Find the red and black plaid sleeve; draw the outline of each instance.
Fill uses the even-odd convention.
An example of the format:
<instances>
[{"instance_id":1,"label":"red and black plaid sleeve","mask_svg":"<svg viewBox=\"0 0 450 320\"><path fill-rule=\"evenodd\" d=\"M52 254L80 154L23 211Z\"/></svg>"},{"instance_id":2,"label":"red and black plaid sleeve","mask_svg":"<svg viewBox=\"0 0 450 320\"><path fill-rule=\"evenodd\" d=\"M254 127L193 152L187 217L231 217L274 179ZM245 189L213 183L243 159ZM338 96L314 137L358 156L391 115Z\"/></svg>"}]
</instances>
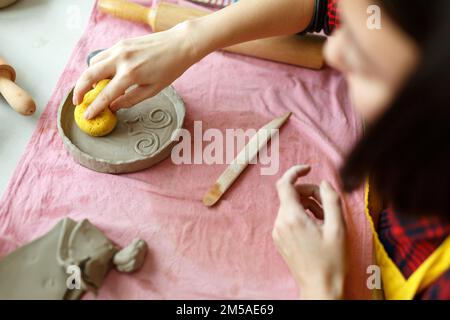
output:
<instances>
[{"instance_id":1,"label":"red and black plaid sleeve","mask_svg":"<svg viewBox=\"0 0 450 320\"><path fill-rule=\"evenodd\" d=\"M443 275L434 283L428 287L425 291L416 296L416 299L421 300L450 300L450 270Z\"/></svg>"},{"instance_id":2,"label":"red and black plaid sleeve","mask_svg":"<svg viewBox=\"0 0 450 320\"><path fill-rule=\"evenodd\" d=\"M388 254L401 271L405 278L409 278L422 264L445 240L450 234L450 222L444 218L433 216L425 216L421 218L414 217L410 217L396 213L391 208L381 213L378 225L378 232L380 239ZM416 299L431 300L450 300L450 270L449 270L426 289L415 297Z\"/></svg>"}]
</instances>

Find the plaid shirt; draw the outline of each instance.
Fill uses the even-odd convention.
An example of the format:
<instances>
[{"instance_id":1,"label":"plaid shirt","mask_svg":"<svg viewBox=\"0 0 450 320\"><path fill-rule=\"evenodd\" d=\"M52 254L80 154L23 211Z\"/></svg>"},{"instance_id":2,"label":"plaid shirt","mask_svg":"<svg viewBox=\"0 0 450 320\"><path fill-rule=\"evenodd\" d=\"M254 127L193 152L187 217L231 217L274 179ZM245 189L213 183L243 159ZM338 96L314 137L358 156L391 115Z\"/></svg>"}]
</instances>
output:
<instances>
[{"instance_id":1,"label":"plaid shirt","mask_svg":"<svg viewBox=\"0 0 450 320\"><path fill-rule=\"evenodd\" d=\"M401 215L396 214L391 208L381 213L378 225L378 231L380 239L388 254L401 271L405 278L409 278L419 267L443 242L450 234L450 222L441 217L424 217L420 218ZM433 284L415 297L416 299L433 300L446 300L450 299L450 269Z\"/></svg>"},{"instance_id":2,"label":"plaid shirt","mask_svg":"<svg viewBox=\"0 0 450 320\"><path fill-rule=\"evenodd\" d=\"M327 12L328 18L328 23L330 27L330 31L332 31L339 27L340 25L341 18L341 14L340 9L338 5L339 4L339 0L328 0L328 14Z\"/></svg>"}]
</instances>

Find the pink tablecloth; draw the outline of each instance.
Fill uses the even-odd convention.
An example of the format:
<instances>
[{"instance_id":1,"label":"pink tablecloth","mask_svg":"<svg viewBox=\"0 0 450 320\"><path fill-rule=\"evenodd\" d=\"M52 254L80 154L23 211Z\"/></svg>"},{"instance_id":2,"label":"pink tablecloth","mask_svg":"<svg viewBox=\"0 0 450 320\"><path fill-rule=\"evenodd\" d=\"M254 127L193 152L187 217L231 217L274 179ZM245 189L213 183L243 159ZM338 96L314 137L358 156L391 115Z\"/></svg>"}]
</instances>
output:
<instances>
[{"instance_id":1,"label":"pink tablecloth","mask_svg":"<svg viewBox=\"0 0 450 320\"><path fill-rule=\"evenodd\" d=\"M130 299L188 298L197 299L233 298L292 299L297 297L296 284L272 242L271 233L278 206L274 183L286 169L295 164L310 163L314 171L305 181L317 183L326 178L337 185L337 170L345 153L361 133L361 122L351 109L343 77L330 70L318 72L231 54L214 53L193 67L173 84L187 105L186 129L193 131L193 121L202 120L204 129L211 128L258 128L275 117L290 111L294 114L280 134L281 163L279 173L274 176L260 176L260 165L251 166L215 209L206 209L201 202L202 196L224 169L226 165L174 165L169 159L150 169L139 173L116 176L92 172L74 163L64 148L57 131L56 120L58 106L85 67L87 54L95 49L109 47L120 39L149 33L149 28L115 19L94 11L86 32L77 45L63 73L0 203L0 257L48 231L60 219L67 216L77 220L87 218L101 229L114 241L124 246L137 236L148 241L150 252L142 271L132 275L123 275L112 270L97 298ZM345 198L350 248L350 264L348 286L349 298L368 298L365 271L371 260L371 235L363 213L363 190Z\"/></svg>"}]
</instances>

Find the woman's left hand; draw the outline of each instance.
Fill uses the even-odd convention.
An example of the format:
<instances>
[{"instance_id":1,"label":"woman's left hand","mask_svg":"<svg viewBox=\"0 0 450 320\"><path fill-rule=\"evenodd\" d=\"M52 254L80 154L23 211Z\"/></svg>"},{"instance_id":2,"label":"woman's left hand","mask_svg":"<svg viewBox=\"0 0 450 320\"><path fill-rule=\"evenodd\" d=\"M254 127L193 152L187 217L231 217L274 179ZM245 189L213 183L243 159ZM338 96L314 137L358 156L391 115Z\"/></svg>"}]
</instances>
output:
<instances>
[{"instance_id":1,"label":"woman's left hand","mask_svg":"<svg viewBox=\"0 0 450 320\"><path fill-rule=\"evenodd\" d=\"M320 187L314 185L296 184L298 179L308 174L310 170L310 166L296 166L288 170L285 174L277 183L277 189L280 201L280 206L273 233L273 238L279 252L287 264L300 288L302 299L343 299L343 292L345 275L346 249L346 232L341 202L339 196L329 183L323 181ZM312 214L307 213L308 209Z\"/></svg>"}]
</instances>

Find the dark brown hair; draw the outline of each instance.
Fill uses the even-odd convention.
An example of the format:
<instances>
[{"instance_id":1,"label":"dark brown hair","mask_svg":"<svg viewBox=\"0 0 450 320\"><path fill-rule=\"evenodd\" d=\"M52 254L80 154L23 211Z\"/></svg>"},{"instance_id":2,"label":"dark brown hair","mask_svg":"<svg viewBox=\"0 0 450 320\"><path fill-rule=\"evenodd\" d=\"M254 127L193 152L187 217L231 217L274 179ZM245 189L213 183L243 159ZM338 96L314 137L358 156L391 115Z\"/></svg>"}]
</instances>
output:
<instances>
[{"instance_id":1,"label":"dark brown hair","mask_svg":"<svg viewBox=\"0 0 450 320\"><path fill-rule=\"evenodd\" d=\"M417 43L421 49L422 57L420 65L414 75L410 78L389 109L379 120L368 128L364 136L351 153L341 171L342 183L346 191L351 191L360 186L369 174L375 187L382 197L399 212L410 214L440 214L450 217L450 43L449 39L450 29L450 1L446 0L423 1L393 0L378 0L386 11Z\"/></svg>"}]
</instances>

